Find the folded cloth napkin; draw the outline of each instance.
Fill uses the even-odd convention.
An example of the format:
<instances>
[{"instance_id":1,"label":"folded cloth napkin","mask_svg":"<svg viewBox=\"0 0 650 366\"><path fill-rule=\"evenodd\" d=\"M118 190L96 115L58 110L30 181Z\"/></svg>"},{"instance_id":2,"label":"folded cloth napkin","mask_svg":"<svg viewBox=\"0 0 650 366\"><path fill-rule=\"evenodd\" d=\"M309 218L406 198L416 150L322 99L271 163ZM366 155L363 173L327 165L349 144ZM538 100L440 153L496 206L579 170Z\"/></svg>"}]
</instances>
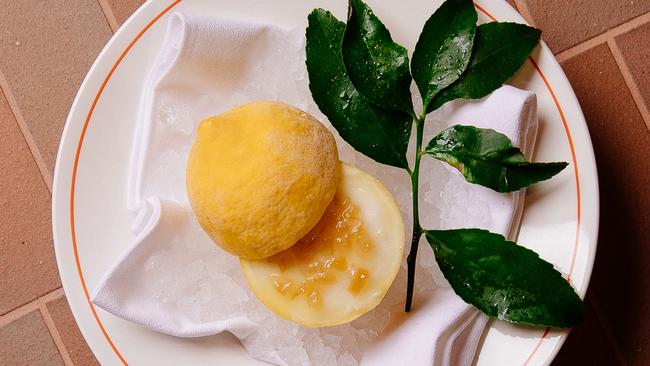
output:
<instances>
[{"instance_id":1,"label":"folded cloth napkin","mask_svg":"<svg viewBox=\"0 0 650 366\"><path fill-rule=\"evenodd\" d=\"M131 160L127 205L136 215L133 226L134 240L93 290L92 302L117 316L166 334L183 337L197 337L228 331L237 336L251 356L280 365L470 365L488 319L455 295L438 270L431 251L423 243L419 256L414 311L408 314L403 313L405 273L404 267L384 300L377 308L348 324L318 329L305 328L279 318L267 310L249 290L240 271L238 260L215 246L200 228L189 207L185 189L185 164L198 122L206 117L221 113L236 105L259 99L275 99L294 105L316 116L334 131L311 100L304 62L304 30L287 31L268 24L255 24L223 19L176 14L171 17L164 43L145 86ZM431 220L429 227L444 228L478 226L506 235L519 224L523 193L502 195L481 187L464 183L458 173L440 164L423 170L425 220ZM505 86L483 100L451 103L430 117L426 132L430 136L447 125L460 123L495 129L507 135L530 157L537 128L536 101L532 93ZM384 181L397 198L404 214L410 211L408 178L403 172L377 164L357 153L337 136L341 159L369 171Z\"/></svg>"}]
</instances>

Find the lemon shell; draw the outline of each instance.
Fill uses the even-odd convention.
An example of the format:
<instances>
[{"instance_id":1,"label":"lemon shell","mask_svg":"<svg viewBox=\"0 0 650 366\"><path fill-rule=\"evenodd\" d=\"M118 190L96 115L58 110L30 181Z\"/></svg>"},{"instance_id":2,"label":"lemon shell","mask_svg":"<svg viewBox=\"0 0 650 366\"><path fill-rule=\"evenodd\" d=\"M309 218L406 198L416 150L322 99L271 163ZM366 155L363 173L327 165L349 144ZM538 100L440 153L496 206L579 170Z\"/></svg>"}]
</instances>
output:
<instances>
[{"instance_id":1,"label":"lemon shell","mask_svg":"<svg viewBox=\"0 0 650 366\"><path fill-rule=\"evenodd\" d=\"M347 291L348 278L341 278L341 283L330 286L322 294L322 306L309 305L304 295L291 298L280 293L270 278L279 271L278 264L264 260L240 260L241 267L246 280L258 299L272 311L283 318L305 326L314 327L333 326L351 321L376 307L384 297L399 271L403 258L405 234L403 222L400 211L391 193L376 179L364 172L348 165L342 164L337 194L343 194L358 208L365 230L372 240L374 247L372 258L362 263L369 274L368 281L361 293L355 295Z\"/></svg>"}]
</instances>

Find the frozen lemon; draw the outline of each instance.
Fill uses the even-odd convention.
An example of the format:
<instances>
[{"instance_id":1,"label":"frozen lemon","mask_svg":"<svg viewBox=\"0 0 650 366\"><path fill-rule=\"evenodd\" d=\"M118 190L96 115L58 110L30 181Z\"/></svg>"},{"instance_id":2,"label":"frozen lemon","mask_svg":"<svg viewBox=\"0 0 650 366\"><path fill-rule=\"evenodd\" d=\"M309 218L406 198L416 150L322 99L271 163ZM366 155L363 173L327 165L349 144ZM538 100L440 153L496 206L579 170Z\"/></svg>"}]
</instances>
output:
<instances>
[{"instance_id":1,"label":"frozen lemon","mask_svg":"<svg viewBox=\"0 0 650 366\"><path fill-rule=\"evenodd\" d=\"M377 306L385 295L397 274L403 259L404 227L400 212L392 196L378 180L355 168L342 164L337 193L318 224L303 238L290 248L266 259L256 260L241 260L241 266L246 280L257 297L270 309L282 317L300 324L313 327L328 326L349 322Z\"/></svg>"},{"instance_id":2,"label":"frozen lemon","mask_svg":"<svg viewBox=\"0 0 650 366\"><path fill-rule=\"evenodd\" d=\"M335 140L330 132L317 120L303 111L279 102L259 101L235 108L221 115L205 119L198 128L196 140L190 152L187 168L186 183L190 203L201 226L215 242L225 250L242 258L255 259L268 257L291 246L313 228L325 211L336 191L338 158Z\"/></svg>"}]
</instances>

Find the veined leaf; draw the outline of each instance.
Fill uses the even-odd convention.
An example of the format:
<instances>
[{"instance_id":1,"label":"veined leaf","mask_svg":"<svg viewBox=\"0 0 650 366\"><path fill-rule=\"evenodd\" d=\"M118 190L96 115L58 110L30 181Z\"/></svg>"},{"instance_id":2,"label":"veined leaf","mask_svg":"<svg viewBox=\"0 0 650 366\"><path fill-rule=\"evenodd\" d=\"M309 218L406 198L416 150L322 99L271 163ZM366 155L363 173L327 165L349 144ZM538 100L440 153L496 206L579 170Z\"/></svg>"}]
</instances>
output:
<instances>
[{"instance_id":1,"label":"veined leaf","mask_svg":"<svg viewBox=\"0 0 650 366\"><path fill-rule=\"evenodd\" d=\"M455 125L446 129L432 139L426 148L425 153L430 155L453 166L463 174L467 181L487 187L499 192L511 192L550 178L564 169L568 164L564 162L542 163L532 163L527 161L519 149L513 146L507 136L490 129L482 129L471 126Z\"/></svg>"},{"instance_id":2,"label":"veined leaf","mask_svg":"<svg viewBox=\"0 0 650 366\"><path fill-rule=\"evenodd\" d=\"M434 250L436 259L443 273L456 293L465 301L473 305L489 316L506 321L531 325L563 328L578 324L583 318L582 302L571 286L551 264L543 260L533 251L506 240L503 236L479 229L460 229L444 231L428 231L424 234Z\"/></svg>"},{"instance_id":3,"label":"veined leaf","mask_svg":"<svg viewBox=\"0 0 650 366\"><path fill-rule=\"evenodd\" d=\"M421 33L413 54L413 58L411 63L413 76L422 97L425 110L429 103L438 92L458 79L468 66L470 60L476 29L477 15L472 0L446 0L426 22Z\"/></svg>"},{"instance_id":4,"label":"veined leaf","mask_svg":"<svg viewBox=\"0 0 650 366\"><path fill-rule=\"evenodd\" d=\"M518 71L540 40L541 31L532 27L516 23L501 23L493 22L478 26L475 37L470 63L465 71L458 80L440 92L428 106L427 111L433 111L449 101L460 98L469 99L476 99L484 97L501 86Z\"/></svg>"},{"instance_id":5,"label":"veined leaf","mask_svg":"<svg viewBox=\"0 0 650 366\"><path fill-rule=\"evenodd\" d=\"M357 90L373 103L383 108L412 112L412 103L410 90L411 78L409 71L409 63L407 49L393 41L388 30L367 5L361 0L349 0L348 20L344 36L342 50L344 62L350 79Z\"/></svg>"},{"instance_id":6,"label":"veined leaf","mask_svg":"<svg viewBox=\"0 0 650 366\"><path fill-rule=\"evenodd\" d=\"M387 110L374 105L355 88L349 78L344 65L341 49L345 27L344 23L338 20L329 12L322 9L315 9L309 14L306 35L306 61L312 96L315 102L337 130L342 138L352 145L358 151L381 163L403 168L408 167L406 153L411 130L411 116L404 112Z\"/></svg>"}]
</instances>

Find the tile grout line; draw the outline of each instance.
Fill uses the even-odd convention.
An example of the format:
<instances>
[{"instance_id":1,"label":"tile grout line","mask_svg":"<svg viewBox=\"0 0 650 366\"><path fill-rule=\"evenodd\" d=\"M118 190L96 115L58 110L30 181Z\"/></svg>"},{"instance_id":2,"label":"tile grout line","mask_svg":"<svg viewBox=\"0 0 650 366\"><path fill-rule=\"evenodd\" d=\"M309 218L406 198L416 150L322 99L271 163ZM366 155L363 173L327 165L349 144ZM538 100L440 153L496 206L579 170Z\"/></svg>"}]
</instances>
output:
<instances>
[{"instance_id":1,"label":"tile grout line","mask_svg":"<svg viewBox=\"0 0 650 366\"><path fill-rule=\"evenodd\" d=\"M33 159L48 190L51 196L52 190L52 175L47 166L30 131L19 107L16 99L12 92L7 80L0 69L0 91L3 93L6 100L17 124L31 153Z\"/></svg>"},{"instance_id":2,"label":"tile grout line","mask_svg":"<svg viewBox=\"0 0 650 366\"><path fill-rule=\"evenodd\" d=\"M560 52L555 55L557 61L561 63L580 54L589 50L599 45L603 44L607 42L607 36L605 32L603 34L596 36L581 43L570 48Z\"/></svg>"},{"instance_id":3,"label":"tile grout line","mask_svg":"<svg viewBox=\"0 0 650 366\"><path fill-rule=\"evenodd\" d=\"M638 87L623 55L615 39L609 39L607 43L611 52L627 86L638 109L648 129L650 130L650 112Z\"/></svg>"},{"instance_id":4,"label":"tile grout line","mask_svg":"<svg viewBox=\"0 0 650 366\"><path fill-rule=\"evenodd\" d=\"M119 24L110 6L106 0L97 0L104 15L106 19L108 24L114 34L118 29L119 27Z\"/></svg>"},{"instance_id":5,"label":"tile grout line","mask_svg":"<svg viewBox=\"0 0 650 366\"><path fill-rule=\"evenodd\" d=\"M565 50L558 52L555 56L560 63L596 46L606 42L610 39L613 39L620 35L628 32L647 23L650 23L650 11L629 20L613 28L603 32L591 38L569 48Z\"/></svg>"},{"instance_id":6,"label":"tile grout line","mask_svg":"<svg viewBox=\"0 0 650 366\"><path fill-rule=\"evenodd\" d=\"M39 297L25 304L21 305L6 313L0 316L0 328L1 328L12 322L33 311L38 310L41 303L46 303L57 299L64 296L64 291L62 287L58 287L58 288Z\"/></svg>"},{"instance_id":7,"label":"tile grout line","mask_svg":"<svg viewBox=\"0 0 650 366\"><path fill-rule=\"evenodd\" d=\"M602 309L594 291L592 291L589 301L590 306L592 309L598 321L597 322L601 329L607 341L607 342L614 352L616 358L620 365L625 366L629 365L623 354L623 352L615 338L607 320L603 313Z\"/></svg>"},{"instance_id":8,"label":"tile grout line","mask_svg":"<svg viewBox=\"0 0 650 366\"><path fill-rule=\"evenodd\" d=\"M65 345L52 317L45 303L41 303L39 306L40 312L46 325L63 361L65 366L74 366L74 364Z\"/></svg>"}]
</instances>

